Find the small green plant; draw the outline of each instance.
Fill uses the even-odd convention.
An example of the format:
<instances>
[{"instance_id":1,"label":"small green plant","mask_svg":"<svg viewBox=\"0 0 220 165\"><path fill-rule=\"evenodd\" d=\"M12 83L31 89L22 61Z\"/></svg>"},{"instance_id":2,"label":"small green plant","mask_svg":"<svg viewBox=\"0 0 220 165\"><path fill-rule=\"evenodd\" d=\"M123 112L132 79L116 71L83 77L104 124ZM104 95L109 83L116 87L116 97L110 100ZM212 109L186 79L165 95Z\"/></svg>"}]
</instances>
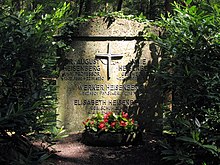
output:
<instances>
[{"instance_id":1,"label":"small green plant","mask_svg":"<svg viewBox=\"0 0 220 165\"><path fill-rule=\"evenodd\" d=\"M49 137L51 142L55 142L63 138L68 137L68 135L66 131L63 126L59 127L55 126L51 126L48 130L47 132L52 135Z\"/></svg>"}]
</instances>

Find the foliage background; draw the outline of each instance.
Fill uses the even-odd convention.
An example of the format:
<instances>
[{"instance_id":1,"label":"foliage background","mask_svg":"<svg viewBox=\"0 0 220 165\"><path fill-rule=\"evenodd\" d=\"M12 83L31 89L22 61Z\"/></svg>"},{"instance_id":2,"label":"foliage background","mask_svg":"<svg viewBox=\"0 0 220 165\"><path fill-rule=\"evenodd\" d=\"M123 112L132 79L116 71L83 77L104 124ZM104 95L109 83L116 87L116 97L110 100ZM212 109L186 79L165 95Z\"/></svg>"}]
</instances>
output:
<instances>
[{"instance_id":1,"label":"foliage background","mask_svg":"<svg viewBox=\"0 0 220 165\"><path fill-rule=\"evenodd\" d=\"M156 70L156 75L162 79L161 90L163 96L171 95L170 103L165 103L165 107L173 107L165 110L166 119L165 128L165 140L161 143L164 149L162 152L164 159L170 161L175 164L220 164L219 156L220 148L220 101L220 55L220 46L219 23L220 25L219 5L205 2L195 3L191 0L188 0L184 5L175 3L173 13L173 15L169 15L168 18L162 17L161 21L154 23L163 30L163 35L153 39L163 50L162 59L159 66Z\"/></svg>"},{"instance_id":2,"label":"foliage background","mask_svg":"<svg viewBox=\"0 0 220 165\"><path fill-rule=\"evenodd\" d=\"M35 156L31 156L33 151L30 150L31 146L28 139L43 135L44 131L48 130L55 126L56 122L56 83L55 79L57 75L56 68L57 56L56 51L59 44L54 41L53 37L57 32L65 23L65 18L68 13L69 5L65 4L55 9L48 14L43 13L42 6L38 6L35 10L31 12L23 10L15 11L10 7L6 6L1 6L0 11L0 39L0 121L0 132L1 150L0 161L4 163L27 164L33 161L37 161Z\"/></svg>"}]
</instances>

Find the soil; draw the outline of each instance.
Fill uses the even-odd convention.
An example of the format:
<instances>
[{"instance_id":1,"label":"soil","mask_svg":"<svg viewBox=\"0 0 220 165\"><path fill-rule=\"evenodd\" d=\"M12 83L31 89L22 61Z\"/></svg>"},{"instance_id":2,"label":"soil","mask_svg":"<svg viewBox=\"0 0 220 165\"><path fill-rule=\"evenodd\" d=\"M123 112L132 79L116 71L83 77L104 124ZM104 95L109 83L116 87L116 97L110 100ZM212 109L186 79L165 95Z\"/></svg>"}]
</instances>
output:
<instances>
[{"instance_id":1,"label":"soil","mask_svg":"<svg viewBox=\"0 0 220 165\"><path fill-rule=\"evenodd\" d=\"M123 165L163 165L160 161L160 155L158 145L158 137L152 134L145 135L143 138L143 143L134 146L125 146L103 147L87 146L81 142L81 133L71 133L68 137L63 139L53 146L53 149L57 152L53 156L43 163L45 165Z\"/></svg>"}]
</instances>

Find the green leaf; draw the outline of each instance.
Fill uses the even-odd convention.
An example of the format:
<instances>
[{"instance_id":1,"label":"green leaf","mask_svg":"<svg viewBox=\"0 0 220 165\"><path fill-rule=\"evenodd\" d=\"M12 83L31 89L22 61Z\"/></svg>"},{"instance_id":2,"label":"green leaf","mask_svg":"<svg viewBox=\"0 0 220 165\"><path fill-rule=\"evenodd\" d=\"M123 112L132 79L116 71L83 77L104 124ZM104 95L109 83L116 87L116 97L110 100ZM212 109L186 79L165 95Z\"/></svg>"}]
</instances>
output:
<instances>
[{"instance_id":1,"label":"green leaf","mask_svg":"<svg viewBox=\"0 0 220 165\"><path fill-rule=\"evenodd\" d=\"M213 145L202 145L203 148L209 151L213 154L217 156L218 156L218 150L217 146Z\"/></svg>"},{"instance_id":2,"label":"green leaf","mask_svg":"<svg viewBox=\"0 0 220 165\"><path fill-rule=\"evenodd\" d=\"M196 130L194 131L191 132L191 133L194 140L198 142L200 139L200 132Z\"/></svg>"},{"instance_id":3,"label":"green leaf","mask_svg":"<svg viewBox=\"0 0 220 165\"><path fill-rule=\"evenodd\" d=\"M186 0L186 4L189 5L192 3L192 0Z\"/></svg>"},{"instance_id":4,"label":"green leaf","mask_svg":"<svg viewBox=\"0 0 220 165\"><path fill-rule=\"evenodd\" d=\"M52 154L51 154L46 153L42 155L38 160L39 163L41 163L50 157Z\"/></svg>"},{"instance_id":5,"label":"green leaf","mask_svg":"<svg viewBox=\"0 0 220 165\"><path fill-rule=\"evenodd\" d=\"M175 152L172 150L166 149L168 150L165 150L161 151L162 155L175 155Z\"/></svg>"},{"instance_id":6,"label":"green leaf","mask_svg":"<svg viewBox=\"0 0 220 165\"><path fill-rule=\"evenodd\" d=\"M178 158L177 156L165 156L161 159L165 160L169 160L167 161L171 160L175 161L179 159Z\"/></svg>"},{"instance_id":7,"label":"green leaf","mask_svg":"<svg viewBox=\"0 0 220 165\"><path fill-rule=\"evenodd\" d=\"M193 6L189 8L189 13L193 15L194 14L196 14L197 8L196 6Z\"/></svg>"},{"instance_id":8,"label":"green leaf","mask_svg":"<svg viewBox=\"0 0 220 165\"><path fill-rule=\"evenodd\" d=\"M177 137L176 139L182 141L196 144L200 144L200 143L193 139L193 138L185 136L179 136L181 137Z\"/></svg>"}]
</instances>

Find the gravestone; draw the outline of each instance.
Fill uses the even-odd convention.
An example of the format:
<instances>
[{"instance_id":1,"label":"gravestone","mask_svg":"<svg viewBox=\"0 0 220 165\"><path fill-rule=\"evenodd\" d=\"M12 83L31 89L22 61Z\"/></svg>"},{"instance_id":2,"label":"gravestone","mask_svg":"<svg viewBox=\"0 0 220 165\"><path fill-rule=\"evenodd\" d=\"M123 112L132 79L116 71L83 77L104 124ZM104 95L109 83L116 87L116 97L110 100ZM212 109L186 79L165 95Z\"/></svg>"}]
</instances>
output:
<instances>
[{"instance_id":1,"label":"gravestone","mask_svg":"<svg viewBox=\"0 0 220 165\"><path fill-rule=\"evenodd\" d=\"M158 109L159 97L153 88L153 90L149 88L153 82L150 77L149 70L153 64L158 62L157 57L156 48L150 41L145 41L141 35L144 28L144 24L129 20L123 19L115 19L95 18L80 24L74 32L74 37L71 38L72 42L71 45L73 49L66 57L58 82L59 89L58 94L59 103L58 112L59 116L58 117L67 130L75 132L78 131L82 131L84 127L82 123L89 115L99 112L103 112L114 111L114 112L127 111L135 116L142 128L147 129L151 127L155 117L162 116Z\"/></svg>"}]
</instances>

